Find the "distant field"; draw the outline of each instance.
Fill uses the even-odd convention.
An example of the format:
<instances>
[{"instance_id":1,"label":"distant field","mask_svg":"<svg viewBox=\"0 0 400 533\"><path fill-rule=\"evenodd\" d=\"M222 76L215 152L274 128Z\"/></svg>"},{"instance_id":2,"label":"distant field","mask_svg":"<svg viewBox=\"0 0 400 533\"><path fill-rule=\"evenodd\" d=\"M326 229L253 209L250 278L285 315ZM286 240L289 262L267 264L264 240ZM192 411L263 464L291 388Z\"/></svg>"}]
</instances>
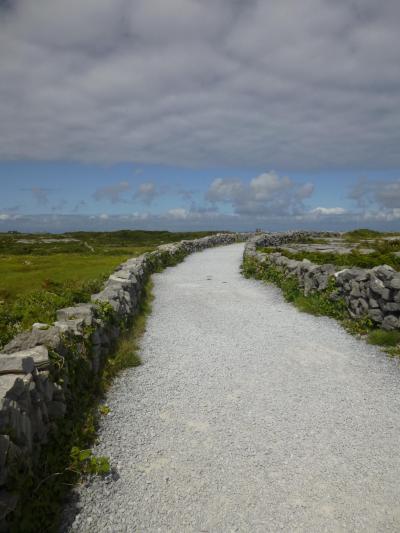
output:
<instances>
[{"instance_id":1,"label":"distant field","mask_svg":"<svg viewBox=\"0 0 400 533\"><path fill-rule=\"evenodd\" d=\"M291 243L280 248L263 248L264 252L269 253L278 251L287 257L299 261L306 259L317 264L332 264L342 267L349 267L372 268L384 264L388 265L400 272L400 233L386 233L365 229L359 229L344 234L340 237L334 237L319 239L308 238L301 242Z\"/></svg>"},{"instance_id":2,"label":"distant field","mask_svg":"<svg viewBox=\"0 0 400 533\"><path fill-rule=\"evenodd\" d=\"M55 311L60 308L89 300L91 294L100 290L105 280L116 267L127 259L155 249L160 244L203 237L211 232L182 233L134 231L125 230L113 232L77 232L59 235L47 234L0 234L0 350L15 334L28 328L35 322L42 321L50 323L55 320Z\"/></svg>"},{"instance_id":3,"label":"distant field","mask_svg":"<svg viewBox=\"0 0 400 533\"><path fill-rule=\"evenodd\" d=\"M73 253L68 254L38 255L0 255L0 299L4 302L12 302L33 290L49 288L53 284L62 284L66 282L79 284L94 280L102 280L111 273L113 269L128 258L152 250L148 247L138 247L123 255L93 255Z\"/></svg>"}]
</instances>

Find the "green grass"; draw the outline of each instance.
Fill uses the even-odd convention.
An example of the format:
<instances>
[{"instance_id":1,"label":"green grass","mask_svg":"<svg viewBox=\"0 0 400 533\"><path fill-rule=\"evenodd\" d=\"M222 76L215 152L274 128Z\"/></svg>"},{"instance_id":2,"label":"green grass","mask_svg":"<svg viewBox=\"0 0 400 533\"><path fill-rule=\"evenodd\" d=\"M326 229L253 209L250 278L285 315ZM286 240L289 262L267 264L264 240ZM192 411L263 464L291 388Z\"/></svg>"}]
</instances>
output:
<instances>
[{"instance_id":1,"label":"green grass","mask_svg":"<svg viewBox=\"0 0 400 533\"><path fill-rule=\"evenodd\" d=\"M102 287L105 280L115 268L129 257L128 255L118 256L91 256L75 254L56 254L52 256L30 256L28 260L23 256L0 257L0 349L16 334L29 328L33 323L38 322L52 323L56 318L56 311L61 308L71 306L77 303L89 301L92 294L98 292ZM139 248L132 256L141 254L143 249Z\"/></svg>"},{"instance_id":2,"label":"green grass","mask_svg":"<svg viewBox=\"0 0 400 533\"><path fill-rule=\"evenodd\" d=\"M345 233L342 237L349 242L357 242L361 240L368 239L374 239L378 237L387 235L378 231L365 228L361 228Z\"/></svg>"},{"instance_id":3,"label":"green grass","mask_svg":"<svg viewBox=\"0 0 400 533\"><path fill-rule=\"evenodd\" d=\"M297 279L291 276L287 276L283 271L276 267L271 265L268 266L260 265L255 261L246 259L243 264L243 272L246 277L255 277L262 280L276 285L281 288L286 301L293 303L300 311L309 313L318 316L322 315L327 316L341 320L348 319L349 315L345 303L343 299L333 300L330 297L335 289L332 281L326 290L322 292L315 292L305 297L302 290L298 284Z\"/></svg>"},{"instance_id":4,"label":"green grass","mask_svg":"<svg viewBox=\"0 0 400 533\"><path fill-rule=\"evenodd\" d=\"M19 297L24 296L34 290L46 290L55 284L79 285L92 280L103 280L121 263L129 258L151 250L151 248L136 247L120 255L110 255L66 254L58 254L41 256L11 255L5 256L0 254L0 300L7 303L15 301Z\"/></svg>"},{"instance_id":5,"label":"green grass","mask_svg":"<svg viewBox=\"0 0 400 533\"><path fill-rule=\"evenodd\" d=\"M12 234L6 233L0 234L0 255L53 255L59 253L71 253L101 255L120 255L138 247L154 247L166 243L174 242L184 239L193 239L203 237L216 232L179 232L157 231L127 230L121 230L112 232L73 232L62 234ZM57 243L43 243L43 239L57 239ZM74 239L78 242L63 242L63 239ZM28 240L28 243L20 243L19 240Z\"/></svg>"},{"instance_id":6,"label":"green grass","mask_svg":"<svg viewBox=\"0 0 400 533\"><path fill-rule=\"evenodd\" d=\"M343 234L343 238L349 242L358 242L362 240L369 240L380 239L383 237L389 237L400 236L400 232L381 232L373 230L366 228L360 228L362 229L357 229Z\"/></svg>"},{"instance_id":7,"label":"green grass","mask_svg":"<svg viewBox=\"0 0 400 533\"><path fill-rule=\"evenodd\" d=\"M29 328L36 322L52 323L56 318L56 310L90 300L90 295L101 290L105 280L117 266L128 259L153 250L160 244L203 237L211 232L173 233L165 231L134 231L124 230L113 232L78 232L59 235L45 234L0 234L0 350L16 334ZM57 243L43 243L42 239L57 239ZM76 238L78 242L61 242L66 238ZM32 243L18 243L19 239L32 241Z\"/></svg>"},{"instance_id":8,"label":"green grass","mask_svg":"<svg viewBox=\"0 0 400 533\"><path fill-rule=\"evenodd\" d=\"M153 295L153 283L151 279L146 284L144 297L140 305L140 310L134 319L133 326L127 330L119 337L116 349L112 357L108 358L103 373L102 383L104 392L117 374L123 369L140 365L141 363L139 355L139 341L143 335L146 329L147 318L151 313L152 309Z\"/></svg>"},{"instance_id":9,"label":"green grass","mask_svg":"<svg viewBox=\"0 0 400 533\"><path fill-rule=\"evenodd\" d=\"M400 344L400 331L395 330L391 331L387 331L378 329L371 331L368 335L368 341L370 344L390 347L394 347Z\"/></svg>"}]
</instances>

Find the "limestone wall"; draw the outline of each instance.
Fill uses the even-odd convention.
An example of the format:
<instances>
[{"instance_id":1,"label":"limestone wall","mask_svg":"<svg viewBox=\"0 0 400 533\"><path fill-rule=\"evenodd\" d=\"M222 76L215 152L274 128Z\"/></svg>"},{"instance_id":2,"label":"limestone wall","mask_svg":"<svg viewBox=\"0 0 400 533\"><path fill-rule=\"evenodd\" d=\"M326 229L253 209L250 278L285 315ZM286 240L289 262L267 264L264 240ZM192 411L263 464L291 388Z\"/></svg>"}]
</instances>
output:
<instances>
[{"instance_id":1,"label":"limestone wall","mask_svg":"<svg viewBox=\"0 0 400 533\"><path fill-rule=\"evenodd\" d=\"M102 291L92 296L92 301L57 311L57 320L53 325L35 324L31 331L17 335L0 353L0 521L15 508L19 496L11 491L9 483L15 469L22 465L33 465L39 456L42 445L47 442L50 432L56 428L56 421L68 416L68 405L78 395L83 373L95 377L108 355L124 324L138 312L145 283L152 272L181 260L186 255L212 246L230 244L246 238L246 234L218 234L204 238L159 246L156 251L131 259L120 265L108 279Z\"/></svg>"},{"instance_id":2,"label":"limestone wall","mask_svg":"<svg viewBox=\"0 0 400 533\"><path fill-rule=\"evenodd\" d=\"M349 313L354 318L368 316L380 327L387 330L400 329L400 273L387 265L382 265L371 269L351 268L341 269L333 264L317 265L307 260L297 261L286 257L279 252L267 254L257 251L258 247L264 246L268 247L279 246L292 242L301 241L307 237L325 237L327 233L295 232L265 234L252 238L246 243L245 252L245 257L253 259L268 268L268 265L273 265L287 274L296 278L305 295L315 291L322 291L326 289L330 280L335 283L336 289L332 295L332 298L344 297Z\"/></svg>"}]
</instances>

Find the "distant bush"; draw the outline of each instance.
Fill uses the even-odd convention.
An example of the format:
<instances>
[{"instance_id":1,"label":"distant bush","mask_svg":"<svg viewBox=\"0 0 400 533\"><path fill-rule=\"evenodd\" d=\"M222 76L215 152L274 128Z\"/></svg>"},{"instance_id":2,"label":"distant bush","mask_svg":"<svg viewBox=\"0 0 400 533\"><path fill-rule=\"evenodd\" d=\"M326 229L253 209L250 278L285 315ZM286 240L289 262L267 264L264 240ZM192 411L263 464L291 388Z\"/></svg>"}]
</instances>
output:
<instances>
[{"instance_id":1,"label":"distant bush","mask_svg":"<svg viewBox=\"0 0 400 533\"><path fill-rule=\"evenodd\" d=\"M378 237L383 236L384 234L378 231L369 229L367 228L361 228L345 233L343 236L346 240L351 241L357 241L365 239L374 239Z\"/></svg>"}]
</instances>

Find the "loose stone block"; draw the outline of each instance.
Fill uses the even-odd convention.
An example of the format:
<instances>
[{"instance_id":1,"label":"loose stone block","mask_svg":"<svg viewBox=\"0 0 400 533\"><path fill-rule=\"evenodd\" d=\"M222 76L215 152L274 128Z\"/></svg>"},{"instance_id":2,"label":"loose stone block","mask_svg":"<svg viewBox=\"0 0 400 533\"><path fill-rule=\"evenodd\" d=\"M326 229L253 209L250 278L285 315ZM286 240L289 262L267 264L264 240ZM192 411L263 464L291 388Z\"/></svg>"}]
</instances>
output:
<instances>
[{"instance_id":1,"label":"loose stone block","mask_svg":"<svg viewBox=\"0 0 400 533\"><path fill-rule=\"evenodd\" d=\"M61 309L57 311L57 321L61 322L74 320L74 321L78 319L83 321L84 325L91 326L94 318L96 314L97 308L92 304L81 304L76 306L67 308Z\"/></svg>"},{"instance_id":2,"label":"loose stone block","mask_svg":"<svg viewBox=\"0 0 400 533\"><path fill-rule=\"evenodd\" d=\"M19 334L13 339L3 348L2 353L12 353L33 348L37 346L45 346L53 349L59 353L63 352L63 345L60 331L56 326L51 326L46 329L41 329L35 328L30 331Z\"/></svg>"},{"instance_id":3,"label":"loose stone block","mask_svg":"<svg viewBox=\"0 0 400 533\"><path fill-rule=\"evenodd\" d=\"M389 288L396 290L400 290L400 274L396 274L390 281Z\"/></svg>"},{"instance_id":4,"label":"loose stone block","mask_svg":"<svg viewBox=\"0 0 400 533\"><path fill-rule=\"evenodd\" d=\"M384 319L382 323L382 328L386 330L394 330L400 327L400 322L398 318L393 315L389 315L384 318Z\"/></svg>"}]
</instances>

